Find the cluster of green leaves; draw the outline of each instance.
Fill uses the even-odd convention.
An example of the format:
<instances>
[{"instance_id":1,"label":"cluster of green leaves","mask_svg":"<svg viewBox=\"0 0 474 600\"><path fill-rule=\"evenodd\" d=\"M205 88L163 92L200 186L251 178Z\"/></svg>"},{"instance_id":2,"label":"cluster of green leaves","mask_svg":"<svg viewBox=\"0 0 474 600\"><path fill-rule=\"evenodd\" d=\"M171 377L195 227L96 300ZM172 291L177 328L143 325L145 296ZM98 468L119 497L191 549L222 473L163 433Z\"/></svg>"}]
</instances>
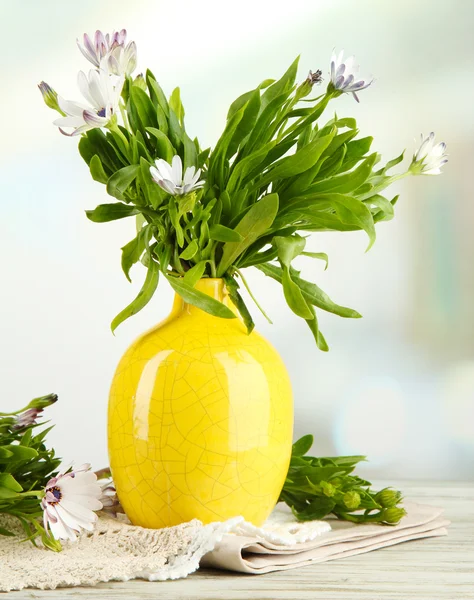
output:
<instances>
[{"instance_id":1,"label":"cluster of green leaves","mask_svg":"<svg viewBox=\"0 0 474 600\"><path fill-rule=\"evenodd\" d=\"M318 458L305 456L313 444L313 436L307 434L293 445L290 467L279 500L290 506L297 519L303 521L320 519L331 514L340 519L360 523L378 523L390 525L397 524L406 513L399 505L403 497L400 492L387 488L377 492L370 490L372 483L352 474L357 464L367 458L363 456L355 456Z\"/></svg>"},{"instance_id":2,"label":"cluster of green leaves","mask_svg":"<svg viewBox=\"0 0 474 600\"><path fill-rule=\"evenodd\" d=\"M39 536L46 547L57 551L61 549L60 544L45 531L40 521L43 515L40 500L49 479L55 475L60 462L53 449L49 449L45 444L45 437L53 427L48 427L38 432L40 425L34 422L21 426L18 416L28 410L41 410L57 400L57 395L51 394L33 400L23 409L14 413L0 413L0 513L18 519L28 539L34 542ZM4 526L0 526L0 535L13 535L15 534Z\"/></svg>"},{"instance_id":3,"label":"cluster of green leaves","mask_svg":"<svg viewBox=\"0 0 474 600\"><path fill-rule=\"evenodd\" d=\"M399 176L388 176L387 171L402 161L404 153L381 168L375 168L381 156L371 151L372 137L359 137L355 119L334 117L321 126L317 123L328 104L340 94L331 84L319 98L306 99L313 89L310 80L296 85L298 58L278 81L268 80L236 99L230 107L225 128L213 150L202 150L196 138L192 141L186 132L179 88L175 89L168 101L151 71L147 71L146 77L128 78L123 93L123 126L113 122L106 133L95 128L84 135L79 144L80 153L89 166L93 178L106 186L107 192L118 201L101 205L86 214L94 222L105 222L132 216L137 218L136 236L122 248L122 269L129 280L132 265L140 261L147 267L147 276L138 297L113 320L112 329L145 306L157 289L160 272L186 300L219 317L234 318L235 314L226 306L195 289L196 282L203 277L222 277L250 332L254 321L240 294L238 279L243 268L255 267L282 285L285 298L291 310L306 321L320 349L327 350L328 346L318 326L316 308L352 319L361 317L356 311L336 304L315 284L304 280L291 264L300 255L328 261L326 254L305 252L306 234L310 232L365 230L371 247L375 239L375 223L392 219L397 198L388 199L380 193ZM185 167L202 168L203 188L184 196L170 196L151 179L150 168L159 157L170 163L175 154L180 156Z\"/></svg>"}]
</instances>

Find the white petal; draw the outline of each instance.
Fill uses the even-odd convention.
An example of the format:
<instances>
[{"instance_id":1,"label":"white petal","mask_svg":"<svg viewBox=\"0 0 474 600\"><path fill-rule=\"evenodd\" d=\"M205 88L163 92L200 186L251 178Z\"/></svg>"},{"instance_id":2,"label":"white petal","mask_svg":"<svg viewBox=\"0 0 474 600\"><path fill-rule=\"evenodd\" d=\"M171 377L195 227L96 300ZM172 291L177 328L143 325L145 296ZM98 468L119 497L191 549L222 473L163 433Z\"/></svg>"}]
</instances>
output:
<instances>
[{"instance_id":1,"label":"white petal","mask_svg":"<svg viewBox=\"0 0 474 600\"><path fill-rule=\"evenodd\" d=\"M155 161L155 163L156 167L162 179L165 179L172 180L173 178L172 166L163 159L159 159Z\"/></svg>"},{"instance_id":2,"label":"white petal","mask_svg":"<svg viewBox=\"0 0 474 600\"><path fill-rule=\"evenodd\" d=\"M186 170L184 174L183 181L184 184L190 184L194 183L193 178L194 180L195 172L195 168L191 166L186 169Z\"/></svg>"},{"instance_id":3,"label":"white petal","mask_svg":"<svg viewBox=\"0 0 474 600\"><path fill-rule=\"evenodd\" d=\"M92 105L96 108L100 109L104 107L107 103L107 90L101 86L101 78L99 73L95 70L91 70L89 74L89 92L93 100Z\"/></svg>"},{"instance_id":4,"label":"white petal","mask_svg":"<svg viewBox=\"0 0 474 600\"><path fill-rule=\"evenodd\" d=\"M55 126L62 127L73 127L75 128L84 125L84 119L81 117L71 116L66 117L61 117L54 120L53 123Z\"/></svg>"},{"instance_id":5,"label":"white petal","mask_svg":"<svg viewBox=\"0 0 474 600\"><path fill-rule=\"evenodd\" d=\"M64 100L61 96L58 96L58 104L61 110L65 113L70 116L82 116L83 111L87 109L87 106L81 104L76 102Z\"/></svg>"},{"instance_id":6,"label":"white petal","mask_svg":"<svg viewBox=\"0 0 474 600\"><path fill-rule=\"evenodd\" d=\"M88 79L86 75L82 70L78 74L77 81L79 89L84 98L88 101L88 103L94 106L94 102L93 98L90 93L89 87L89 83Z\"/></svg>"},{"instance_id":7,"label":"white petal","mask_svg":"<svg viewBox=\"0 0 474 600\"><path fill-rule=\"evenodd\" d=\"M182 182L182 163L181 159L179 155L175 155L172 160L172 179L175 185L180 185Z\"/></svg>"},{"instance_id":8,"label":"white petal","mask_svg":"<svg viewBox=\"0 0 474 600\"><path fill-rule=\"evenodd\" d=\"M158 182L160 186L163 189L170 194L173 195L179 194L179 191L173 182L169 180L165 179L162 180Z\"/></svg>"},{"instance_id":9,"label":"white petal","mask_svg":"<svg viewBox=\"0 0 474 600\"><path fill-rule=\"evenodd\" d=\"M52 534L55 539L68 539L72 541L76 540L76 536L73 530L63 522L56 510L55 507L52 507L54 510L56 518L55 522L50 519L49 524Z\"/></svg>"}]
</instances>

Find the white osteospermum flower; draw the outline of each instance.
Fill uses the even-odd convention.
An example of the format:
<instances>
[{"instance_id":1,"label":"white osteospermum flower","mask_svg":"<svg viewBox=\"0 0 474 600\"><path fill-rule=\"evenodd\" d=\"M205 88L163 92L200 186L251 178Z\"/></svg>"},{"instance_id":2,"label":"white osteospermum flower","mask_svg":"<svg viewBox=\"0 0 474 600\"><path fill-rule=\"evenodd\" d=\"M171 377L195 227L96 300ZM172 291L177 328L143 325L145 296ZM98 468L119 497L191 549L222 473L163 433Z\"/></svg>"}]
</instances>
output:
<instances>
[{"instance_id":1,"label":"white osteospermum flower","mask_svg":"<svg viewBox=\"0 0 474 600\"><path fill-rule=\"evenodd\" d=\"M420 147L414 155L412 163L413 168L412 171L416 174L436 175L441 173L441 167L448 162L446 151L446 145L443 141L435 145L434 141L435 137L434 132L431 132L425 139L422 133Z\"/></svg>"},{"instance_id":2,"label":"white osteospermum flower","mask_svg":"<svg viewBox=\"0 0 474 600\"><path fill-rule=\"evenodd\" d=\"M195 167L188 167L185 172L183 178L183 168L180 156L174 155L171 165L161 158L157 160L154 166L150 167L150 172L154 181L164 190L171 195L184 195L205 185L203 181L198 181L201 173L201 168L196 171Z\"/></svg>"},{"instance_id":3,"label":"white osteospermum flower","mask_svg":"<svg viewBox=\"0 0 474 600\"><path fill-rule=\"evenodd\" d=\"M119 46L123 46L125 45L127 33L125 29L123 29L119 32L112 32L112 34L104 34L98 29L92 39L85 33L83 37L83 46L77 39L77 44L81 52L89 62L90 62L98 69L103 58L107 57L112 50Z\"/></svg>"},{"instance_id":4,"label":"white osteospermum flower","mask_svg":"<svg viewBox=\"0 0 474 600\"><path fill-rule=\"evenodd\" d=\"M67 116L56 119L53 124L59 127L62 134L75 136L91 129L106 126L118 111L120 96L125 78L112 76L106 69L102 68L98 70L90 70L88 76L81 70L78 75L78 85L82 94L89 104L89 106L76 102L64 100L60 95L57 99L59 108ZM65 127L74 129L70 135L64 131Z\"/></svg>"},{"instance_id":5,"label":"white osteospermum flower","mask_svg":"<svg viewBox=\"0 0 474 600\"><path fill-rule=\"evenodd\" d=\"M336 90L338 90L343 93L352 93L357 102L360 102L356 92L360 91L372 85L373 79L368 80L364 79L356 79L356 75L359 70L359 65L355 61L355 57L352 56L343 61L343 51L342 49L337 57L334 51L331 60L331 68L330 72L332 84Z\"/></svg>"},{"instance_id":6,"label":"white osteospermum flower","mask_svg":"<svg viewBox=\"0 0 474 600\"><path fill-rule=\"evenodd\" d=\"M114 48L109 54L107 59L108 61L108 67L112 73L119 76L124 74L129 75L134 71L137 65L137 48L135 42L130 42L127 46L123 45L120 45Z\"/></svg>"},{"instance_id":7,"label":"white osteospermum flower","mask_svg":"<svg viewBox=\"0 0 474 600\"><path fill-rule=\"evenodd\" d=\"M101 487L97 482L97 477L90 469L90 465L84 465L77 470L61 474L51 479L47 484L45 490L45 495L42 500L44 526L45 530L49 527L54 538L60 540L69 540L74 541L81 529L92 531L98 516L93 511L102 510L102 504L99 499L102 493Z\"/></svg>"}]
</instances>

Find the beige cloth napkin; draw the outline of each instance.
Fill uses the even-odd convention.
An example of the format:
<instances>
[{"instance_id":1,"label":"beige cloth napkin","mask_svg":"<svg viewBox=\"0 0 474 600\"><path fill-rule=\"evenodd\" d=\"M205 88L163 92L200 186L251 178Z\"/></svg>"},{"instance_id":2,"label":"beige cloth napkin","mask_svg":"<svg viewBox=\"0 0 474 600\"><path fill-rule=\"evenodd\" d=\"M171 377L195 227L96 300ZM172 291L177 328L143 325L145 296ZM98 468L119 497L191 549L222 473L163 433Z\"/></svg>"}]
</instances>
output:
<instances>
[{"instance_id":1,"label":"beige cloth napkin","mask_svg":"<svg viewBox=\"0 0 474 600\"><path fill-rule=\"evenodd\" d=\"M252 574L260 574L299 567L313 563L318 563L363 553L404 542L423 538L446 535L446 528L450 522L442 516L443 509L426 505L404 502L407 514L397 526L384 526L367 524L363 525L330 519L331 530L320 534L312 541L290 545L277 543L255 536L246 536L239 534L226 534L216 545L214 550L205 555L201 561L201 566L210 567Z\"/></svg>"}]
</instances>

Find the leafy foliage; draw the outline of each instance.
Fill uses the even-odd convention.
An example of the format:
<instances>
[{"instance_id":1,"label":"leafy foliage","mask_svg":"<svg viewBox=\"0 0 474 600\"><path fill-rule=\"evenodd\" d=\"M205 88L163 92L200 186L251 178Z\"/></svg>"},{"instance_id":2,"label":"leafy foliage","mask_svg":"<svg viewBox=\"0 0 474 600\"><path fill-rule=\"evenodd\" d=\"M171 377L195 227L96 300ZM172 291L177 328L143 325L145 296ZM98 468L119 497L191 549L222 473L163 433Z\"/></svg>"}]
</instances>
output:
<instances>
[{"instance_id":1,"label":"leafy foliage","mask_svg":"<svg viewBox=\"0 0 474 600\"><path fill-rule=\"evenodd\" d=\"M53 450L46 447L45 438L52 427L38 431L39 426L34 419L22 421L22 414L27 413L39 414L43 409L57 400L57 395L51 394L33 400L24 408L13 413L0 413L0 513L15 517L19 520L27 538L34 542L39 536L45 546L56 551L61 549L61 545L46 532L39 521L43 514L40 502L45 487L50 478L54 476L60 463ZM0 526L0 535L14 535L10 530Z\"/></svg>"},{"instance_id":2,"label":"leafy foliage","mask_svg":"<svg viewBox=\"0 0 474 600\"><path fill-rule=\"evenodd\" d=\"M297 519L302 521L320 519L331 514L340 519L361 523L378 523L390 525L397 524L406 513L404 509L398 506L402 499L401 493L387 488L376 493L370 489L371 483L352 473L358 463L365 460L365 456L354 456L323 458L305 456L313 444L313 436L307 434L293 445L290 467L279 500L290 506Z\"/></svg>"},{"instance_id":3,"label":"leafy foliage","mask_svg":"<svg viewBox=\"0 0 474 600\"><path fill-rule=\"evenodd\" d=\"M341 94L330 85L320 97L308 99L314 85L308 80L296 85L298 62L297 58L279 80L268 80L237 98L230 107L224 131L213 149L204 150L187 134L179 88L175 89L168 100L152 72L147 70L146 77L127 78L123 93L124 126L112 120L106 133L96 128L85 133L79 143L80 153L88 165L93 179L104 185L115 201L86 212L93 222L107 222L134 216L137 220L137 235L122 248L122 267L128 280L133 265L142 261L149 273L137 298L113 320L112 329L145 306L156 291L160 273L192 302L214 315L228 318L230 313L217 302L204 301L200 292L191 291L200 277L223 277L234 302L251 332L253 321L236 284L244 268L254 267L280 283L290 310L307 322L320 350L327 350L328 346L318 327L316 311L320 309L348 318L358 318L360 313L334 304L321 289L301 278L291 263L299 254L327 261L325 254L304 251L307 232L364 230L368 236L370 249L376 238L375 224L392 218L396 198L389 200L381 194L384 189L402 175L390 176L386 172L403 160L403 154L375 171L381 155L371 151L372 137L360 137L355 119L334 117L321 126L318 122L329 103ZM203 188L182 196L171 196L152 180L150 169L158 158L169 162L178 154L184 165L202 169Z\"/></svg>"}]
</instances>

